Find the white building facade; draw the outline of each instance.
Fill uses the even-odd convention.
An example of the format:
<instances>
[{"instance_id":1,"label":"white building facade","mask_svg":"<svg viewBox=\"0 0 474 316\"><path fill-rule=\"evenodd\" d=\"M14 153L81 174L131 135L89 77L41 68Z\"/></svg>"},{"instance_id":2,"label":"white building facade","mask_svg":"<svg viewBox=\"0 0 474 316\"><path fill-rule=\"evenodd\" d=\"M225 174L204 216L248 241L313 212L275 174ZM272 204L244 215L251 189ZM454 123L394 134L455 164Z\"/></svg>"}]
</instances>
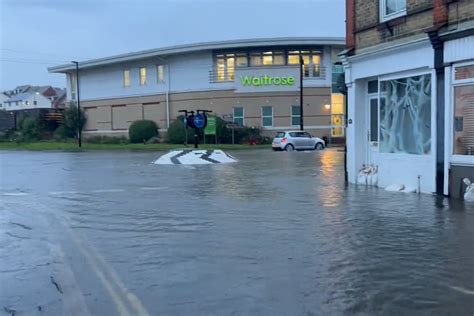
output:
<instances>
[{"instance_id":1,"label":"white building facade","mask_svg":"<svg viewBox=\"0 0 474 316\"><path fill-rule=\"evenodd\" d=\"M361 13L355 9L366 4L369 0L347 0L348 9L348 48L343 55L346 84L348 88L347 164L349 181L354 183L374 185L384 188L406 192L435 193L460 197L465 187L462 181L465 177L474 179L474 10L461 21L450 21L452 14L461 4L464 9L474 8L474 3L462 1L456 6L440 1L399 1L381 0L372 11ZM447 27L449 23L457 24L454 32Z\"/></svg>"},{"instance_id":2,"label":"white building facade","mask_svg":"<svg viewBox=\"0 0 474 316\"><path fill-rule=\"evenodd\" d=\"M299 64L301 55L304 62L303 76L305 128L320 136L344 137L342 125L343 111L342 95L332 91L332 70L344 45L344 38L276 38L192 44L163 48L79 62L79 88L81 104L88 118L83 135L127 135L128 128L134 120L149 119L156 121L162 132L166 132L171 122L175 120L181 110L194 110L199 109L212 110L216 116L231 116L237 124L258 127L270 134L277 130L299 127L299 90ZM77 100L77 79L75 66L71 64L49 68L50 72L66 73L68 85L68 100Z\"/></svg>"}]
</instances>

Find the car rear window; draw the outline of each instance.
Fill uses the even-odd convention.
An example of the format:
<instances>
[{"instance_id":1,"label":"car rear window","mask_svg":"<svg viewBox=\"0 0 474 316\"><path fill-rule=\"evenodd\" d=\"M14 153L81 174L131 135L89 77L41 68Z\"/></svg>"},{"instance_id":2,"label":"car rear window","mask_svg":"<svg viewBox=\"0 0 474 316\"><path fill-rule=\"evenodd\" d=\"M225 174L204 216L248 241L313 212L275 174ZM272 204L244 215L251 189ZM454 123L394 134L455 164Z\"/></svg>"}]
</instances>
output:
<instances>
[{"instance_id":1,"label":"car rear window","mask_svg":"<svg viewBox=\"0 0 474 316\"><path fill-rule=\"evenodd\" d=\"M277 138L281 138L285 136L285 132L277 132L276 136Z\"/></svg>"}]
</instances>

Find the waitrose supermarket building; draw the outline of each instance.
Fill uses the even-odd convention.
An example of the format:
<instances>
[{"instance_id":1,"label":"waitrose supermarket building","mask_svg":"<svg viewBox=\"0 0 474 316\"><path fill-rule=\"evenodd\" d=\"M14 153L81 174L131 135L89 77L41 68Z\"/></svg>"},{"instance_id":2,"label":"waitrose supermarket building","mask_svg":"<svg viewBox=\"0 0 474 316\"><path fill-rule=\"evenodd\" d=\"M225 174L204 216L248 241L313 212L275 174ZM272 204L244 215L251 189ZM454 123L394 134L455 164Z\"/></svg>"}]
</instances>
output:
<instances>
[{"instance_id":1,"label":"waitrose supermarket building","mask_svg":"<svg viewBox=\"0 0 474 316\"><path fill-rule=\"evenodd\" d=\"M136 120L146 119L155 121L162 132L166 132L171 122L175 120L180 110L212 110L214 114L242 125L259 127L267 134L273 134L275 130L299 128L300 116L300 74L299 63L301 55L304 62L303 71L303 109L305 129L318 136L326 136L334 141L344 138L344 97L333 84L342 71L338 64L338 53L342 51L345 43L343 38L274 38L203 43L160 48L79 62L79 81L80 101L88 119L84 131L85 135L103 135L116 136L127 135L130 124ZM74 63L48 68L49 72L67 74L68 100L77 102L77 77Z\"/></svg>"}]
</instances>

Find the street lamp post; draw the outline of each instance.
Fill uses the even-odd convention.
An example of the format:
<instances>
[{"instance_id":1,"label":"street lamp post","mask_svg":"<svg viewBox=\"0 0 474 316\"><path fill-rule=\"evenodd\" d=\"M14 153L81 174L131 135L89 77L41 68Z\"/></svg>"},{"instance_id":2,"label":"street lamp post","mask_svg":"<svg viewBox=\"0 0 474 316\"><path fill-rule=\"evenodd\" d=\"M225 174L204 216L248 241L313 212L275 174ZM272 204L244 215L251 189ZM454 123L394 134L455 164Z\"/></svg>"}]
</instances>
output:
<instances>
[{"instance_id":1,"label":"street lamp post","mask_svg":"<svg viewBox=\"0 0 474 316\"><path fill-rule=\"evenodd\" d=\"M302 131L304 130L303 111L303 73L304 61L302 56L300 52L300 60L299 58L300 66L300 130Z\"/></svg>"},{"instance_id":2,"label":"street lamp post","mask_svg":"<svg viewBox=\"0 0 474 316\"><path fill-rule=\"evenodd\" d=\"M77 129L78 143L78 147L82 147L81 122L82 124L81 115L80 101L79 82L79 62L75 61L71 62L74 63L76 67L76 82L77 102L77 106L78 124Z\"/></svg>"}]
</instances>

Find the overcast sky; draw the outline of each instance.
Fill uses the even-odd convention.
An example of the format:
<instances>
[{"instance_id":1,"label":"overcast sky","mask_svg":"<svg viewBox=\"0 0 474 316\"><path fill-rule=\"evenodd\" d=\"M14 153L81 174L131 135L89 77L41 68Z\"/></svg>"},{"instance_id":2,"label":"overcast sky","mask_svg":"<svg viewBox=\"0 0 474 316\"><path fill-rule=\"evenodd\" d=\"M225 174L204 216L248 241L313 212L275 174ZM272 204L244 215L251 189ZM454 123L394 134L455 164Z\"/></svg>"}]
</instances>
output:
<instances>
[{"instance_id":1,"label":"overcast sky","mask_svg":"<svg viewBox=\"0 0 474 316\"><path fill-rule=\"evenodd\" d=\"M344 0L0 0L0 90L11 89L18 85L24 84L65 86L65 75L47 73L47 67L75 60L82 60L147 49L179 44L208 41L270 37L305 36L344 36Z\"/></svg>"}]
</instances>

